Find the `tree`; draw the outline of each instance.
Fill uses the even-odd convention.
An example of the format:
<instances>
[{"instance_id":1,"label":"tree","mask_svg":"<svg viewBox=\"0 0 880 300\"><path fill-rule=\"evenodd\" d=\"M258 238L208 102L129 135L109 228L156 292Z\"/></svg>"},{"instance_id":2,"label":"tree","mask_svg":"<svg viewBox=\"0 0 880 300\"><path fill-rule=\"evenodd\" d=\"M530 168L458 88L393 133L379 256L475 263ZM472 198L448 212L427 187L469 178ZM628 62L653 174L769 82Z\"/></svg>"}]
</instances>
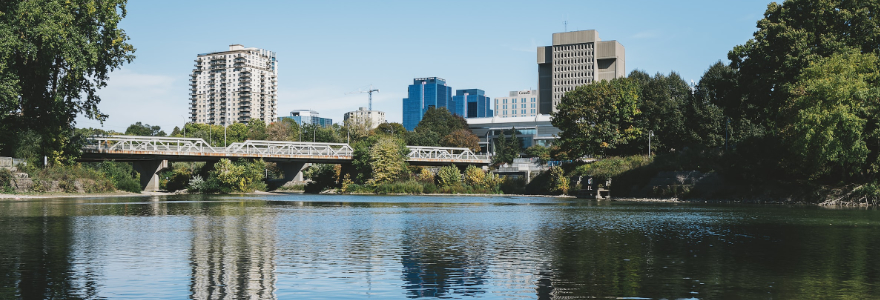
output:
<instances>
[{"instance_id":1,"label":"tree","mask_svg":"<svg viewBox=\"0 0 880 300\"><path fill-rule=\"evenodd\" d=\"M224 129L223 133L225 136L226 144L227 146L233 143L242 142L246 140L249 133L248 125L241 123L234 123L229 125L224 128L220 126L221 129Z\"/></svg>"},{"instance_id":2,"label":"tree","mask_svg":"<svg viewBox=\"0 0 880 300\"><path fill-rule=\"evenodd\" d=\"M467 122L463 117L450 113L446 108L442 107L438 108L430 107L426 112L414 130L417 132L424 132L429 131L437 133L441 137L446 136L455 131L460 129L469 130Z\"/></svg>"},{"instance_id":3,"label":"tree","mask_svg":"<svg viewBox=\"0 0 880 300\"><path fill-rule=\"evenodd\" d=\"M877 173L878 169L877 151L880 140L877 117L880 112L880 70L877 65L880 61L875 54L861 54L855 49L818 60L802 71L795 83L788 86L788 92L791 96L782 110L785 125L782 129L782 135L791 152L789 166L794 170L801 170L807 176L812 179L829 174L836 170L839 175L836 179L841 180L854 175L865 175L861 172Z\"/></svg>"},{"instance_id":4,"label":"tree","mask_svg":"<svg viewBox=\"0 0 880 300\"><path fill-rule=\"evenodd\" d=\"M266 131L267 127L264 121L260 119L251 119L247 125L247 140L267 140L268 136Z\"/></svg>"},{"instance_id":5,"label":"tree","mask_svg":"<svg viewBox=\"0 0 880 300\"><path fill-rule=\"evenodd\" d=\"M407 145L418 146L440 146L441 137L438 133L431 131L425 131L421 132L417 131L407 132L405 137Z\"/></svg>"},{"instance_id":6,"label":"tree","mask_svg":"<svg viewBox=\"0 0 880 300\"><path fill-rule=\"evenodd\" d=\"M495 141L495 154L492 158L492 163L495 165L500 165L506 163L512 163L514 159L519 157L519 155L522 150L522 145L517 135L518 130L512 128L509 130L502 131L499 137ZM509 139L507 136L508 133L512 135Z\"/></svg>"},{"instance_id":7,"label":"tree","mask_svg":"<svg viewBox=\"0 0 880 300\"><path fill-rule=\"evenodd\" d=\"M570 154L580 156L591 154L615 154L615 148L625 145L639 137L643 136L643 128L636 127L636 119L639 114L639 86L635 80L627 78L617 78L610 81L602 81L578 87L564 95L561 100L551 122L553 126L561 129L559 143L561 147L567 149Z\"/></svg>"},{"instance_id":8,"label":"tree","mask_svg":"<svg viewBox=\"0 0 880 300\"><path fill-rule=\"evenodd\" d=\"M93 1L85 0L70 1L54 0L37 1L0 1L0 83L0 132L16 132L32 130L40 136L40 152L54 163L69 162L78 154L78 145L73 144L75 116L81 114L88 118L103 121L108 117L97 108L101 100L96 91L106 86L110 72L133 60L135 48L126 42L128 37L118 24L126 14L126 0ZM8 139L0 136L0 147L5 148Z\"/></svg>"},{"instance_id":9,"label":"tree","mask_svg":"<svg viewBox=\"0 0 880 300\"><path fill-rule=\"evenodd\" d=\"M125 132L125 135L146 136L166 136L165 132L161 130L160 126L151 126L148 124L143 124L140 122L136 122L128 127Z\"/></svg>"},{"instance_id":10,"label":"tree","mask_svg":"<svg viewBox=\"0 0 880 300\"><path fill-rule=\"evenodd\" d=\"M351 143L351 141L358 141L363 139L369 136L372 132L370 128L370 122L358 122L351 118L344 121L344 124L341 129L342 131L342 135L345 135L345 142Z\"/></svg>"},{"instance_id":11,"label":"tree","mask_svg":"<svg viewBox=\"0 0 880 300\"><path fill-rule=\"evenodd\" d=\"M442 138L441 145L445 147L456 147L467 148L474 152L480 152L479 138L475 135L469 130L463 129L458 129L449 134Z\"/></svg>"},{"instance_id":12,"label":"tree","mask_svg":"<svg viewBox=\"0 0 880 300\"><path fill-rule=\"evenodd\" d=\"M371 159L370 164L372 171L372 177L371 181L374 183L386 183L395 181L402 173L407 171L406 158L408 151L406 146L402 140L391 137L382 137L374 144L370 151L370 155Z\"/></svg>"},{"instance_id":13,"label":"tree","mask_svg":"<svg viewBox=\"0 0 880 300\"><path fill-rule=\"evenodd\" d=\"M378 134L393 135L397 137L402 137L408 132L402 124L394 122L395 123L386 123L388 122L379 124L377 128L373 129L372 134Z\"/></svg>"},{"instance_id":14,"label":"tree","mask_svg":"<svg viewBox=\"0 0 880 300\"><path fill-rule=\"evenodd\" d=\"M479 186L483 186L486 182L486 173L480 168L473 165L469 165L465 170L464 180L467 185L475 187Z\"/></svg>"},{"instance_id":15,"label":"tree","mask_svg":"<svg viewBox=\"0 0 880 300\"><path fill-rule=\"evenodd\" d=\"M732 99L736 101L724 104L725 111L737 110L747 122L759 125L771 131L756 130L757 133L775 133L777 128L785 127L779 110L788 100L790 89L783 88L795 82L803 70L813 62L851 48L861 53L871 53L880 48L880 19L876 15L880 8L880 2L873 1L821 0L789 0L781 4L773 2L769 5L762 20L758 21L754 38L730 51L728 57L731 61L730 66L738 71L740 88L743 92L743 97Z\"/></svg>"},{"instance_id":16,"label":"tree","mask_svg":"<svg viewBox=\"0 0 880 300\"><path fill-rule=\"evenodd\" d=\"M688 133L685 124L685 117L686 107L692 97L691 90L687 82L682 79L677 73L671 72L668 76L658 73L652 77L642 71L637 70L630 73L629 77L639 83L639 114L635 120L635 128L644 128L642 137L638 137L646 142L630 143L619 149L627 154L647 153L647 137L649 130L653 131L652 148L656 151L667 151L683 148L688 142Z\"/></svg>"},{"instance_id":17,"label":"tree","mask_svg":"<svg viewBox=\"0 0 880 300\"><path fill-rule=\"evenodd\" d=\"M293 121L285 118L280 121L271 123L267 126L266 131L267 139L273 141L298 141L301 133L299 127L297 123Z\"/></svg>"},{"instance_id":18,"label":"tree","mask_svg":"<svg viewBox=\"0 0 880 300\"><path fill-rule=\"evenodd\" d=\"M525 153L529 156L534 157L538 157L539 161L543 163L551 159L550 154L550 148L536 144L525 149Z\"/></svg>"}]
</instances>

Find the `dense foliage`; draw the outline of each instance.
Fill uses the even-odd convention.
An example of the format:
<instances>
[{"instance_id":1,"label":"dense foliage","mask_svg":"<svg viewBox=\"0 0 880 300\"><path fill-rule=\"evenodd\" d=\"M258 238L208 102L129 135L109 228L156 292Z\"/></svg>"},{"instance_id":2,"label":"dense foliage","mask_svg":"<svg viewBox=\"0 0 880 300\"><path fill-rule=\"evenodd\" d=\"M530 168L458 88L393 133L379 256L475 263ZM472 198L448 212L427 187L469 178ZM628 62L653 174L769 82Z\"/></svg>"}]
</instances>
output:
<instances>
[{"instance_id":1,"label":"dense foliage","mask_svg":"<svg viewBox=\"0 0 880 300\"><path fill-rule=\"evenodd\" d=\"M134 47L126 42L129 38L118 25L126 13L126 0L95 1L91 0L42 0L38 1L0 1L0 150L5 156L15 153L22 134L35 136L37 157L47 156L51 164L70 163L79 155L79 140L74 131L75 117L80 114L88 118L103 121L108 117L99 110L98 105L101 100L96 91L106 86L110 72L133 60Z\"/></svg>"}]
</instances>

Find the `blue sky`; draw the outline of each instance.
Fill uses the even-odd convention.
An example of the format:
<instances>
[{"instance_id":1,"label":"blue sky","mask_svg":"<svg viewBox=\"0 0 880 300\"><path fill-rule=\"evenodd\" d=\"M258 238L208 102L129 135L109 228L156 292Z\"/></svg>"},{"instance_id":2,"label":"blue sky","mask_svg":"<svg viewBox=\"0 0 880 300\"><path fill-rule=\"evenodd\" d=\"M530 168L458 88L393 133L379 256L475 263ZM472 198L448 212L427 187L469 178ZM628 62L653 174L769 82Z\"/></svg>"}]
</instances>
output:
<instances>
[{"instance_id":1,"label":"blue sky","mask_svg":"<svg viewBox=\"0 0 880 300\"><path fill-rule=\"evenodd\" d=\"M160 126L167 131L184 123L188 113L188 81L197 53L227 50L230 43L276 51L279 62L279 117L294 109L313 109L339 123L344 113L367 105L367 94L346 94L372 85L381 91L373 96L373 109L385 111L389 122L401 122L402 101L413 78L437 76L445 79L453 89L480 88L490 97L506 96L509 91L537 88L536 47L551 44L552 33L565 31L564 20L569 31L595 29L602 40L618 40L626 49L626 73L638 68L651 74L677 72L685 79L697 81L710 64L720 60L727 62L727 51L752 37L756 24L770 2L765 0L714 1L411 1L194 1L132 0L127 6L128 14L121 24L137 51L135 60L113 73L107 87L99 92L103 99L99 107L110 116L102 128L120 131L137 121ZM78 127L102 127L97 121L78 118Z\"/></svg>"}]
</instances>

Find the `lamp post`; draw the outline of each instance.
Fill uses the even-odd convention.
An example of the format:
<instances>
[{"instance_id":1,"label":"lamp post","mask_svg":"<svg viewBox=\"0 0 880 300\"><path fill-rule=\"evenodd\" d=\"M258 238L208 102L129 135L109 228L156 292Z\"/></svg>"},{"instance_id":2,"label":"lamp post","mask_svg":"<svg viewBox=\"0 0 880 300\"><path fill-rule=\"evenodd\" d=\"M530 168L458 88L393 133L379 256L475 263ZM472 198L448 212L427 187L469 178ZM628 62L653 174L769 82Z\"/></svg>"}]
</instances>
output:
<instances>
[{"instance_id":1,"label":"lamp post","mask_svg":"<svg viewBox=\"0 0 880 300\"><path fill-rule=\"evenodd\" d=\"M653 135L653 131L651 130L649 130L649 142L648 155L650 158L652 154L651 143L651 138Z\"/></svg>"}]
</instances>

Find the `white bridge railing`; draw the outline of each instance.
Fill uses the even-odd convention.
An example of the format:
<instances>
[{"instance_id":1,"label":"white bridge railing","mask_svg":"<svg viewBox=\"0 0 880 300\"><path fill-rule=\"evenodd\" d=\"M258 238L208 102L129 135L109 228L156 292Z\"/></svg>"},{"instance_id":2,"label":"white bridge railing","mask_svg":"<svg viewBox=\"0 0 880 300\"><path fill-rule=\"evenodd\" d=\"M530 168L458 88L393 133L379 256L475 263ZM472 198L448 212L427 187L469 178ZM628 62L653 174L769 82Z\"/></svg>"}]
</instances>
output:
<instances>
[{"instance_id":1,"label":"white bridge railing","mask_svg":"<svg viewBox=\"0 0 880 300\"><path fill-rule=\"evenodd\" d=\"M467 148L441 147L409 146L410 153L408 154L410 160L471 160L488 161L489 157L486 155L477 155Z\"/></svg>"},{"instance_id":2,"label":"white bridge railing","mask_svg":"<svg viewBox=\"0 0 880 300\"><path fill-rule=\"evenodd\" d=\"M343 143L321 143L248 140L244 142L231 144L226 147L213 147L200 138L159 137L145 136L103 136L88 138L87 142L83 149L86 153L104 153L172 155L215 156L225 156L274 157L295 156L336 157L342 159L350 159L354 153L350 145ZM447 161L488 162L488 155L477 155L467 148L439 147L408 146L410 152L408 156L410 161Z\"/></svg>"}]
</instances>

